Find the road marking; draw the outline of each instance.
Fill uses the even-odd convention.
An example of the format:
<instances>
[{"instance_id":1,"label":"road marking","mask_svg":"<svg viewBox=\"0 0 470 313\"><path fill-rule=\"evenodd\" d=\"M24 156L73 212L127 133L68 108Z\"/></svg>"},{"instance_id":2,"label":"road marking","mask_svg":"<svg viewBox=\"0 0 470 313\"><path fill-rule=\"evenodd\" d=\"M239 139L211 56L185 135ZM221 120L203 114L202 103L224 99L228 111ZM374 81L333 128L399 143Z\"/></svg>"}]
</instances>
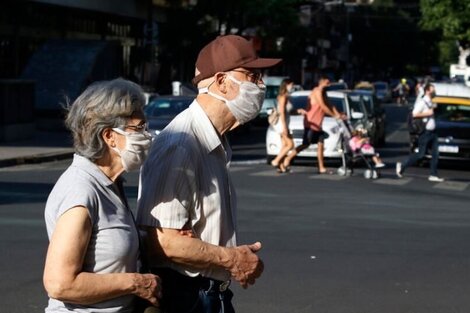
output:
<instances>
[{"instance_id":1,"label":"road marking","mask_svg":"<svg viewBox=\"0 0 470 313\"><path fill-rule=\"evenodd\" d=\"M260 176L275 177L280 176L278 177L285 175L283 174L277 173L275 169L273 168L274 169L263 171L257 172L249 174L251 176Z\"/></svg>"},{"instance_id":2,"label":"road marking","mask_svg":"<svg viewBox=\"0 0 470 313\"><path fill-rule=\"evenodd\" d=\"M263 164L267 164L266 160L264 157L263 159L245 160L241 160L231 161L230 164L233 165L252 165Z\"/></svg>"},{"instance_id":3,"label":"road marking","mask_svg":"<svg viewBox=\"0 0 470 313\"><path fill-rule=\"evenodd\" d=\"M334 174L328 175L330 174L319 174L315 175L309 176L310 179L320 179L332 181L338 181L343 180L348 178L348 176L342 176Z\"/></svg>"},{"instance_id":4,"label":"road marking","mask_svg":"<svg viewBox=\"0 0 470 313\"><path fill-rule=\"evenodd\" d=\"M446 181L444 182L438 183L433 186L433 188L439 189L446 190L463 191L468 187L469 183L461 182L450 181Z\"/></svg>"},{"instance_id":5,"label":"road marking","mask_svg":"<svg viewBox=\"0 0 470 313\"><path fill-rule=\"evenodd\" d=\"M411 178L400 178L402 179L394 178L396 179L388 178L380 178L376 180L375 179L374 183L388 185L404 185L408 183L413 179Z\"/></svg>"},{"instance_id":6,"label":"road marking","mask_svg":"<svg viewBox=\"0 0 470 313\"><path fill-rule=\"evenodd\" d=\"M45 223L43 219L28 219L10 218L0 218L0 225L5 225L10 226L15 225L34 226L41 226L41 227L45 225Z\"/></svg>"},{"instance_id":7,"label":"road marking","mask_svg":"<svg viewBox=\"0 0 470 313\"><path fill-rule=\"evenodd\" d=\"M238 172L250 169L249 167L240 167L236 166L238 167L230 167L230 172Z\"/></svg>"}]
</instances>

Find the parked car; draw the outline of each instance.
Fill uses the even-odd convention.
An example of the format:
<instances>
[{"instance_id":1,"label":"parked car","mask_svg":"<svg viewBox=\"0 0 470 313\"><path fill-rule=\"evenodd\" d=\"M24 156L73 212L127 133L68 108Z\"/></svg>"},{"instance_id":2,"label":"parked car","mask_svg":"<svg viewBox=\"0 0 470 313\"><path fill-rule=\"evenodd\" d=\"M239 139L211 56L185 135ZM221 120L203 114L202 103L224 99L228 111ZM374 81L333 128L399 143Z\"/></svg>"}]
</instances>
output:
<instances>
[{"instance_id":1,"label":"parked car","mask_svg":"<svg viewBox=\"0 0 470 313\"><path fill-rule=\"evenodd\" d=\"M328 91L343 90L347 90L349 89L347 83L343 82L332 82L325 88L327 92Z\"/></svg>"},{"instance_id":2,"label":"parked car","mask_svg":"<svg viewBox=\"0 0 470 313\"><path fill-rule=\"evenodd\" d=\"M436 122L436 132L438 136L439 146L439 159L457 159L470 161L470 98L442 96L438 96L432 99L437 106L434 111ZM410 135L411 145L416 150L416 138ZM429 152L426 157L431 157Z\"/></svg>"},{"instance_id":3,"label":"parked car","mask_svg":"<svg viewBox=\"0 0 470 313\"><path fill-rule=\"evenodd\" d=\"M150 133L154 136L158 135L171 121L174 117L187 108L191 104L195 97L193 96L175 96L170 95L166 96L159 96L151 99L149 103L145 106L144 111L147 120L148 126Z\"/></svg>"},{"instance_id":4,"label":"parked car","mask_svg":"<svg viewBox=\"0 0 470 313\"><path fill-rule=\"evenodd\" d=\"M392 92L390 86L387 82L379 81L373 83L376 95L378 99L384 103L387 103L392 101Z\"/></svg>"},{"instance_id":5,"label":"parked car","mask_svg":"<svg viewBox=\"0 0 470 313\"><path fill-rule=\"evenodd\" d=\"M348 116L353 127L365 127L367 120L367 112L360 95L356 95L349 91L327 91L327 98L330 104L336 107L338 111L343 112ZM290 118L289 128L293 135L295 146L299 146L302 142L304 129L303 116L296 113L297 109L306 107L310 91L296 91L291 94L289 99L293 106ZM335 119L326 115L321 126L328 135L324 143L324 154L325 158L341 158L342 154L342 145L340 127ZM270 125L267 130L266 137L266 147L267 161L269 162L278 154L281 144L280 135L275 132L274 128ZM299 157L317 157L317 144L313 144L298 154Z\"/></svg>"},{"instance_id":6,"label":"parked car","mask_svg":"<svg viewBox=\"0 0 470 313\"><path fill-rule=\"evenodd\" d=\"M386 120L385 111L383 107L381 102L377 97L375 92L370 90L363 89L359 89L354 91L354 93L361 95L365 106L367 111L369 121L372 125L368 125L369 131L369 135L371 139L371 143L376 146L384 145L386 135L385 131L386 127Z\"/></svg>"}]
</instances>

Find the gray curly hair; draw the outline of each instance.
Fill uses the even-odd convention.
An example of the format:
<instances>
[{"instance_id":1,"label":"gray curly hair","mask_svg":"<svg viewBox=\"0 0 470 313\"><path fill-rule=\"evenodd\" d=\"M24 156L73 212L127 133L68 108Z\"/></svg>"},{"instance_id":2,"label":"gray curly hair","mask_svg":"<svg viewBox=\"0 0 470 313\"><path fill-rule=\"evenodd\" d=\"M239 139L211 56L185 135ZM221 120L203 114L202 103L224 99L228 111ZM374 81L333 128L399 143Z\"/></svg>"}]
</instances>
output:
<instances>
[{"instance_id":1,"label":"gray curly hair","mask_svg":"<svg viewBox=\"0 0 470 313\"><path fill-rule=\"evenodd\" d=\"M106 145L102 137L102 132L107 128L114 128L126 125L128 119L134 114L142 111L145 104L145 99L142 88L136 83L120 78L112 80L96 82L87 87L83 93L70 105L66 107L67 113L65 123L67 127L73 135L74 147L76 153L92 161L95 161L103 156L106 150Z\"/></svg>"}]
</instances>

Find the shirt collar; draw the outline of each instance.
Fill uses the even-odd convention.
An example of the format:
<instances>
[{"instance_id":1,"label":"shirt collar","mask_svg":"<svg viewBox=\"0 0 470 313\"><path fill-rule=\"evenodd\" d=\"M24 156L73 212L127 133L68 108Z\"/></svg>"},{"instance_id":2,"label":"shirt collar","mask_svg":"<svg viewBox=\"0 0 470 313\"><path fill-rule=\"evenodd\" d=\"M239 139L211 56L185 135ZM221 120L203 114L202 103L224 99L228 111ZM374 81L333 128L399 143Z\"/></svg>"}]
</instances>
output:
<instances>
[{"instance_id":1,"label":"shirt collar","mask_svg":"<svg viewBox=\"0 0 470 313\"><path fill-rule=\"evenodd\" d=\"M76 154L74 154L72 165L73 166L77 167L84 171L93 177L101 184L107 186L113 185L115 183L101 171L97 165L88 159L80 155Z\"/></svg>"},{"instance_id":2,"label":"shirt collar","mask_svg":"<svg viewBox=\"0 0 470 313\"><path fill-rule=\"evenodd\" d=\"M194 122L195 128L194 130L197 136L201 141L201 143L206 147L208 154L217 148L217 147L222 146L225 148L218 133L217 132L212 123L198 102L195 99L190 106L191 115Z\"/></svg>"}]
</instances>

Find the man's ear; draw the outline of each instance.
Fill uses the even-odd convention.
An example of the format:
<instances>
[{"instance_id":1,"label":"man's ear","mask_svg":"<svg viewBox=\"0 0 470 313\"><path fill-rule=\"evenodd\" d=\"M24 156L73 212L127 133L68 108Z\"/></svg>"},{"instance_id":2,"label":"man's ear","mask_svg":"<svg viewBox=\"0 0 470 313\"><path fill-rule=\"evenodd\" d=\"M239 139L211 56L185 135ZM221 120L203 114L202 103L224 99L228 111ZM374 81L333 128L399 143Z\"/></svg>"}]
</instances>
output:
<instances>
[{"instance_id":1,"label":"man's ear","mask_svg":"<svg viewBox=\"0 0 470 313\"><path fill-rule=\"evenodd\" d=\"M116 145L115 141L116 137L116 135L114 131L110 128L106 128L102 131L101 135L104 141L107 145L111 147L115 147Z\"/></svg>"},{"instance_id":2,"label":"man's ear","mask_svg":"<svg viewBox=\"0 0 470 313\"><path fill-rule=\"evenodd\" d=\"M214 83L220 92L225 94L227 90L226 83L226 74L222 72L219 72L214 75L215 80Z\"/></svg>"}]
</instances>

